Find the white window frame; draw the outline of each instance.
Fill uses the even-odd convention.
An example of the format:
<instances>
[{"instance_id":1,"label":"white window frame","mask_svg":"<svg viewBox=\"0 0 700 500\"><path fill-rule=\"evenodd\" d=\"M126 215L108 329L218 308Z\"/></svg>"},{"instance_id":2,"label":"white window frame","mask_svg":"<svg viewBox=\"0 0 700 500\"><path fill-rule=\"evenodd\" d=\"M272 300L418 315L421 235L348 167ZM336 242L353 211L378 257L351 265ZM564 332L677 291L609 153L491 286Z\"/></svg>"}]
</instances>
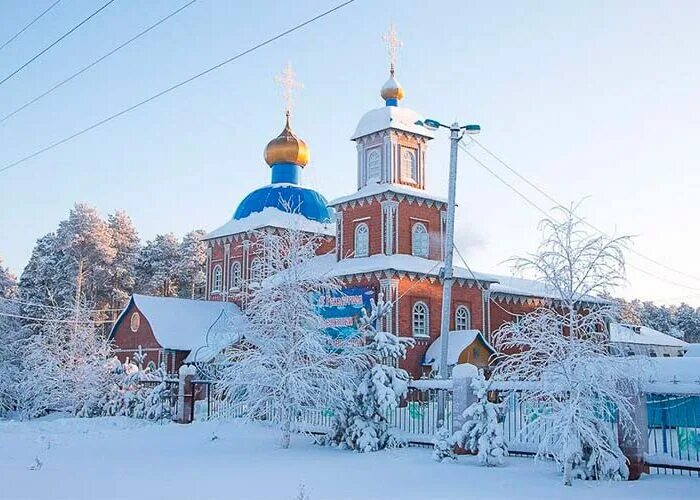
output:
<instances>
[{"instance_id":1,"label":"white window frame","mask_svg":"<svg viewBox=\"0 0 700 500\"><path fill-rule=\"evenodd\" d=\"M221 292L223 284L223 271L221 265L217 264L214 268L213 272L212 287L212 292Z\"/></svg>"},{"instance_id":2,"label":"white window frame","mask_svg":"<svg viewBox=\"0 0 700 500\"><path fill-rule=\"evenodd\" d=\"M401 168L400 168L402 180L407 180L417 182L417 155L415 150L408 148L402 148L401 153ZM406 160L410 159L410 163Z\"/></svg>"},{"instance_id":3,"label":"white window frame","mask_svg":"<svg viewBox=\"0 0 700 500\"><path fill-rule=\"evenodd\" d=\"M250 263L250 280L253 282L261 282L264 276L262 264L262 259L259 257L254 257Z\"/></svg>"},{"instance_id":4,"label":"white window frame","mask_svg":"<svg viewBox=\"0 0 700 500\"><path fill-rule=\"evenodd\" d=\"M382 167L381 154L378 149L373 149L368 152L367 157L367 184L372 183L378 183L381 181Z\"/></svg>"},{"instance_id":5,"label":"white window frame","mask_svg":"<svg viewBox=\"0 0 700 500\"><path fill-rule=\"evenodd\" d=\"M418 301L414 303L412 310L412 333L414 337L423 338L429 337L429 309L427 304L423 301Z\"/></svg>"},{"instance_id":6,"label":"white window frame","mask_svg":"<svg viewBox=\"0 0 700 500\"><path fill-rule=\"evenodd\" d=\"M425 258L428 258L429 254L429 235L428 230L425 224L420 222L417 222L413 224L411 232L412 236L411 240L412 244L412 255ZM416 240L419 236L421 240Z\"/></svg>"},{"instance_id":7,"label":"white window frame","mask_svg":"<svg viewBox=\"0 0 700 500\"><path fill-rule=\"evenodd\" d=\"M455 313L454 326L456 331L460 331L467 330L471 329L471 313L468 307L464 305L461 305L456 308Z\"/></svg>"},{"instance_id":8,"label":"white window frame","mask_svg":"<svg viewBox=\"0 0 700 500\"><path fill-rule=\"evenodd\" d=\"M354 235L354 257L365 257L369 256L369 226L363 222L356 225Z\"/></svg>"},{"instance_id":9,"label":"white window frame","mask_svg":"<svg viewBox=\"0 0 700 500\"><path fill-rule=\"evenodd\" d=\"M236 261L231 264L230 273L230 288L232 289L240 287L242 274L241 271L241 266L240 262Z\"/></svg>"}]
</instances>

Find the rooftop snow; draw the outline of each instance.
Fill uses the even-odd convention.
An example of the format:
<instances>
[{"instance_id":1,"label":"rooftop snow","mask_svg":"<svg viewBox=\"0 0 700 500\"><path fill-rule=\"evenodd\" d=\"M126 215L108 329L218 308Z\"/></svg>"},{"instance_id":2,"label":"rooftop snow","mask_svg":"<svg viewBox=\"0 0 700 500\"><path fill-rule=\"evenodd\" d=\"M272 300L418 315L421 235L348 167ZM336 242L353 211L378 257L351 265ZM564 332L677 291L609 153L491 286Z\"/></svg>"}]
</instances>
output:
<instances>
[{"instance_id":1,"label":"rooftop snow","mask_svg":"<svg viewBox=\"0 0 700 500\"><path fill-rule=\"evenodd\" d=\"M493 351L493 349L483 338L479 330L473 329L471 330L450 331L449 336L447 361L449 366L456 365L460 354L468 347L479 337L483 340L486 345ZM434 371L437 371L439 367L441 354L441 337L438 337L429 347L425 354L423 364L431 366Z\"/></svg>"},{"instance_id":2,"label":"rooftop snow","mask_svg":"<svg viewBox=\"0 0 700 500\"><path fill-rule=\"evenodd\" d=\"M231 323L242 320L242 314L237 305L227 302L196 300L166 297L158 297L134 294L131 300L149 323L156 339L163 348L190 351L198 348L207 345L207 334L212 326L224 316ZM117 321L114 328L118 325L127 307Z\"/></svg>"},{"instance_id":3,"label":"rooftop snow","mask_svg":"<svg viewBox=\"0 0 700 500\"><path fill-rule=\"evenodd\" d=\"M624 343L678 347L685 347L690 344L659 331L643 326L635 326L616 323L610 324L610 341L616 343Z\"/></svg>"},{"instance_id":4,"label":"rooftop snow","mask_svg":"<svg viewBox=\"0 0 700 500\"><path fill-rule=\"evenodd\" d=\"M361 137L383 130L391 128L421 135L433 139L434 135L432 131L420 125L416 125L416 122L423 119L418 113L408 108L396 106L386 106L368 111L360 120L354 133L350 140L355 140Z\"/></svg>"},{"instance_id":5,"label":"rooftop snow","mask_svg":"<svg viewBox=\"0 0 700 500\"><path fill-rule=\"evenodd\" d=\"M244 218L239 220L231 219L227 223L204 236L203 240L208 240L240 233L261 229L265 227L272 227L288 229L294 229L307 232L327 235L331 236L335 235L335 222L323 223L308 219L302 215L297 213L284 211L274 207L268 207L259 212L254 212Z\"/></svg>"},{"instance_id":6,"label":"rooftop snow","mask_svg":"<svg viewBox=\"0 0 700 500\"><path fill-rule=\"evenodd\" d=\"M349 195L337 198L328 203L329 206L335 206L350 201L374 196L389 192L401 195L413 196L419 198L436 201L446 204L448 199L434 195L422 190L403 185L390 183L374 183L365 186L356 192Z\"/></svg>"},{"instance_id":7,"label":"rooftop snow","mask_svg":"<svg viewBox=\"0 0 700 500\"><path fill-rule=\"evenodd\" d=\"M526 296L559 299L560 295L554 288L547 284L542 282L523 278L509 276L493 275L497 283L493 284L490 289L492 293L498 293L510 295ZM585 299L590 302L605 302L605 300L598 297L589 296Z\"/></svg>"}]
</instances>

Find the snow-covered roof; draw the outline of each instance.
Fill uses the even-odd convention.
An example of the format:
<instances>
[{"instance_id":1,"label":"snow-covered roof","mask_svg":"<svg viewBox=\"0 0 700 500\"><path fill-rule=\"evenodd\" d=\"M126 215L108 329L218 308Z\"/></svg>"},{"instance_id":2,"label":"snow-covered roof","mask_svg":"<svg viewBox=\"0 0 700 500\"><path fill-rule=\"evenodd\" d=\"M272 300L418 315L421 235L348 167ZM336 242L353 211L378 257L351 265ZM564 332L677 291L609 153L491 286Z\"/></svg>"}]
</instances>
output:
<instances>
[{"instance_id":1,"label":"snow-covered roof","mask_svg":"<svg viewBox=\"0 0 700 500\"><path fill-rule=\"evenodd\" d=\"M312 233L328 235L335 235L335 222L324 223L311 220L300 214L281 210L274 207L268 207L259 212L254 212L242 219L231 219L227 223L204 236L203 240L208 240L268 227L273 227L287 229L294 229Z\"/></svg>"},{"instance_id":2,"label":"snow-covered roof","mask_svg":"<svg viewBox=\"0 0 700 500\"><path fill-rule=\"evenodd\" d=\"M242 314L237 305L229 302L223 302L185 299L168 297L158 297L135 294L130 298L130 303L135 305L150 325L156 339L163 348L190 351L207 344L207 334L212 326L224 316L231 325L243 320ZM113 334L129 307L127 306L115 323L112 330Z\"/></svg>"},{"instance_id":3,"label":"snow-covered roof","mask_svg":"<svg viewBox=\"0 0 700 500\"><path fill-rule=\"evenodd\" d=\"M433 260L404 254L397 254L391 255L377 254L366 257L343 259L337 262L335 253L318 256L311 260L310 264L317 272L336 277L370 273L378 271L392 271L403 272L411 274L431 276L438 276L443 265L442 261ZM477 280L487 282L494 282L495 278L491 275L477 272L471 273L466 269L459 267L454 267L454 277L460 279Z\"/></svg>"},{"instance_id":4,"label":"snow-covered roof","mask_svg":"<svg viewBox=\"0 0 700 500\"><path fill-rule=\"evenodd\" d=\"M449 331L448 352L447 361L449 366L456 365L460 354L479 337L491 351L495 351L485 340L479 330L472 329L472 330ZM442 338L438 337L429 347L425 354L423 364L431 366L435 372L438 370L441 356L441 344Z\"/></svg>"},{"instance_id":5,"label":"snow-covered roof","mask_svg":"<svg viewBox=\"0 0 700 500\"><path fill-rule=\"evenodd\" d=\"M351 201L375 196L379 196L385 193L394 193L398 195L410 196L441 203L447 203L447 199L429 193L423 190L399 184L387 183L373 183L365 186L354 193L334 199L327 205L336 206Z\"/></svg>"},{"instance_id":6,"label":"snow-covered roof","mask_svg":"<svg viewBox=\"0 0 700 500\"><path fill-rule=\"evenodd\" d=\"M391 128L417 134L430 138L434 138L434 133L425 127L420 125L416 125L416 121L422 121L423 119L420 114L408 108L396 106L386 106L368 111L360 120L354 133L350 140L355 140L361 137L383 130Z\"/></svg>"},{"instance_id":7,"label":"snow-covered roof","mask_svg":"<svg viewBox=\"0 0 700 500\"><path fill-rule=\"evenodd\" d=\"M643 326L630 325L617 323L611 323L610 328L610 341L613 343L625 343L676 347L683 348L688 346L688 343L659 331Z\"/></svg>"},{"instance_id":8,"label":"snow-covered roof","mask_svg":"<svg viewBox=\"0 0 700 500\"><path fill-rule=\"evenodd\" d=\"M559 299L560 295L554 288L543 282L511 276L493 275L496 281L490 288L492 294L498 294L548 298L555 299ZM602 298L591 296L585 298L588 302L599 303L608 302Z\"/></svg>"},{"instance_id":9,"label":"snow-covered roof","mask_svg":"<svg viewBox=\"0 0 700 500\"><path fill-rule=\"evenodd\" d=\"M642 362L642 366L648 381L658 383L689 384L700 384L700 359L695 358L677 357L658 357L656 358L645 358ZM674 392L671 389L669 393ZM698 388L700 393L700 385Z\"/></svg>"}]
</instances>

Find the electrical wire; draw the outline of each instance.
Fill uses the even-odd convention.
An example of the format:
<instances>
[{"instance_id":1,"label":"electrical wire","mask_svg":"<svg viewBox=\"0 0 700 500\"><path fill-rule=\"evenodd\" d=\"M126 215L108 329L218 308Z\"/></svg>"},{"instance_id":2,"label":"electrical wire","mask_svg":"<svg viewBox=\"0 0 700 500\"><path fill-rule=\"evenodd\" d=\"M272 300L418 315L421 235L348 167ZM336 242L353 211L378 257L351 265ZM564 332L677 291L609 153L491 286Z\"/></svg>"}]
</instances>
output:
<instances>
[{"instance_id":1,"label":"electrical wire","mask_svg":"<svg viewBox=\"0 0 700 500\"><path fill-rule=\"evenodd\" d=\"M108 0L105 4L95 11L57 39L23 64L18 68L0 81L0 85L6 82L48 51L70 35L116 0Z\"/></svg>"},{"instance_id":2,"label":"electrical wire","mask_svg":"<svg viewBox=\"0 0 700 500\"><path fill-rule=\"evenodd\" d=\"M95 66L143 36L196 2L198 0L190 0L190 1L140 32L97 59L50 88L46 91L30 100L13 111L0 118L0 123L4 122L21 111L45 97L72 80Z\"/></svg>"},{"instance_id":3,"label":"electrical wire","mask_svg":"<svg viewBox=\"0 0 700 500\"><path fill-rule=\"evenodd\" d=\"M149 97L131 106L109 116L62 139L48 145L22 158L0 168L0 173L23 163L76 138L92 130L155 100L212 72L290 34L354 2L356 0L347 0L325 11L276 35L216 64Z\"/></svg>"},{"instance_id":4,"label":"electrical wire","mask_svg":"<svg viewBox=\"0 0 700 500\"><path fill-rule=\"evenodd\" d=\"M18 304L25 305L47 309L59 310L66 311L75 311L75 308L69 308L44 304L16 299L12 298L0 297L0 301L3 301ZM87 309L88 312L119 312L124 308L117 308L115 309ZM83 308L82 310L87 310Z\"/></svg>"},{"instance_id":5,"label":"electrical wire","mask_svg":"<svg viewBox=\"0 0 700 500\"><path fill-rule=\"evenodd\" d=\"M11 43L21 35L30 27L39 20L62 0L56 0L31 21L21 29L21 30L11 37L0 46L0 51Z\"/></svg>"}]
</instances>

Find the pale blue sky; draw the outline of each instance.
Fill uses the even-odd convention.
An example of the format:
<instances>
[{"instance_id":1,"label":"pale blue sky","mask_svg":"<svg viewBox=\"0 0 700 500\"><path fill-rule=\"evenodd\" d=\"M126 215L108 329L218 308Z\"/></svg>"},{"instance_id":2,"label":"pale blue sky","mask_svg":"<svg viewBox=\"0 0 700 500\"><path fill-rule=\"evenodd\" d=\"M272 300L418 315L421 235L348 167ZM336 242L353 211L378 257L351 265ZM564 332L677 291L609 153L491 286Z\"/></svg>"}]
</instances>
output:
<instances>
[{"instance_id":1,"label":"pale blue sky","mask_svg":"<svg viewBox=\"0 0 700 500\"><path fill-rule=\"evenodd\" d=\"M635 234L635 249L697 278L681 276L630 255L631 264L687 287L670 284L632 269L623 295L662 301L700 303L699 231L700 189L697 147L700 128L699 1L513 2L357 0L354 4L282 40L0 176L0 255L17 274L25 264L36 238L54 229L76 200L95 205L104 214L121 207L131 215L144 239L170 230L180 235L194 227L212 229L227 221L246 192L269 182L269 170L262 158L263 147L283 126L283 105L274 78L290 59L304 87L297 100L294 128L310 145L312 158L303 181L330 199L355 190L355 147L348 139L363 112L382 105L378 92L387 76L387 56L380 37L393 19L404 43L396 73L407 94L402 104L437 119L481 123L481 141L564 203L589 196L582 213L604 230ZM0 126L0 167L152 94L337 3L333 1L201 0L118 54ZM458 242L475 270L507 273L502 260L533 248L537 242L536 224L540 216L466 156L461 156L458 187ZM0 115L7 113L187 1L119 0L0 89ZM9 73L100 5L99 1L65 0L0 53L0 74ZM0 38L2 42L52 2L0 0ZM444 134L432 142L428 166L429 191L445 193L448 139ZM547 209L551 204L491 160L491 166Z\"/></svg>"}]
</instances>

